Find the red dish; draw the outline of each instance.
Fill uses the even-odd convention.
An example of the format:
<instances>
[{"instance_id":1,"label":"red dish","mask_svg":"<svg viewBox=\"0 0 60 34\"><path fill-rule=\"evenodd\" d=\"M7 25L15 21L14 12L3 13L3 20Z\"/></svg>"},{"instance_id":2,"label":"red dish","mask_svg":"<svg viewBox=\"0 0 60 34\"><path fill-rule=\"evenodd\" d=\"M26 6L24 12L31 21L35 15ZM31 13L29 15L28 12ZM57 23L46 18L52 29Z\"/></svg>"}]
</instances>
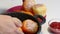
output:
<instances>
[{"instance_id":1,"label":"red dish","mask_svg":"<svg viewBox=\"0 0 60 34\"><path fill-rule=\"evenodd\" d=\"M55 29L59 29L60 31L60 22L53 22L50 24L50 28L51 27Z\"/></svg>"},{"instance_id":2,"label":"red dish","mask_svg":"<svg viewBox=\"0 0 60 34\"><path fill-rule=\"evenodd\" d=\"M49 29L53 32L57 34L59 34L60 32L60 19L54 19L50 21L49 24Z\"/></svg>"},{"instance_id":3,"label":"red dish","mask_svg":"<svg viewBox=\"0 0 60 34\"><path fill-rule=\"evenodd\" d=\"M10 8L6 11L9 12L18 12L22 10L23 10L23 6L17 6Z\"/></svg>"}]
</instances>

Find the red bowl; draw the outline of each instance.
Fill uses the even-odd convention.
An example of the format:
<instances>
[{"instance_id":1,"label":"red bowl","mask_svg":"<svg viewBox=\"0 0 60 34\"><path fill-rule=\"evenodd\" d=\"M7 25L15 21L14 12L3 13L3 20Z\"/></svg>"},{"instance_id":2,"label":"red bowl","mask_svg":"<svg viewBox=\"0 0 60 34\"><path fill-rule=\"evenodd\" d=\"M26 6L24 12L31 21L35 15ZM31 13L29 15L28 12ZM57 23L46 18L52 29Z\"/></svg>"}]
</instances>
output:
<instances>
[{"instance_id":1,"label":"red bowl","mask_svg":"<svg viewBox=\"0 0 60 34\"><path fill-rule=\"evenodd\" d=\"M23 10L23 6L15 6L7 10L7 12L18 12L22 10Z\"/></svg>"},{"instance_id":2,"label":"red bowl","mask_svg":"<svg viewBox=\"0 0 60 34\"><path fill-rule=\"evenodd\" d=\"M52 32L59 34L60 32L60 19L53 19L48 22L49 28Z\"/></svg>"}]
</instances>

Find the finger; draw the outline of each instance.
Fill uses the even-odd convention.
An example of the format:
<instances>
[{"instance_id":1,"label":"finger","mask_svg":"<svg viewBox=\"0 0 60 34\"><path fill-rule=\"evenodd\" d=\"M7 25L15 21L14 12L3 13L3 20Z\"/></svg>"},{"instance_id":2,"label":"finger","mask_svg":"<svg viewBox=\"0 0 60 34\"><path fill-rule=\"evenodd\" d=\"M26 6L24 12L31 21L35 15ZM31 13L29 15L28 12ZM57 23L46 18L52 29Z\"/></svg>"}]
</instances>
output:
<instances>
[{"instance_id":1,"label":"finger","mask_svg":"<svg viewBox=\"0 0 60 34\"><path fill-rule=\"evenodd\" d=\"M17 18L13 17L13 21L17 27L22 27L22 23L21 20L20 20Z\"/></svg>"},{"instance_id":2,"label":"finger","mask_svg":"<svg viewBox=\"0 0 60 34\"><path fill-rule=\"evenodd\" d=\"M12 16L6 15L0 15L0 17L10 17Z\"/></svg>"},{"instance_id":3,"label":"finger","mask_svg":"<svg viewBox=\"0 0 60 34\"><path fill-rule=\"evenodd\" d=\"M24 34L24 33L21 28L17 28L19 29L15 30L15 33L18 34Z\"/></svg>"}]
</instances>

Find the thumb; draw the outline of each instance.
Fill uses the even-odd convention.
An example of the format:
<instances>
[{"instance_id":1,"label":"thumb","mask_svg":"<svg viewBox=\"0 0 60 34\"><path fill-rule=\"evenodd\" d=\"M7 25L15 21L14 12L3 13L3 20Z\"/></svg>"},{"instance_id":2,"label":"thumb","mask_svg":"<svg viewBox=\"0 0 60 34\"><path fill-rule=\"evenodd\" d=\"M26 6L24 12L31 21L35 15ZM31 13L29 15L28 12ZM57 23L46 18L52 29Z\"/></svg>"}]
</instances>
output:
<instances>
[{"instance_id":1,"label":"thumb","mask_svg":"<svg viewBox=\"0 0 60 34\"><path fill-rule=\"evenodd\" d=\"M17 19L19 18L13 17L13 21L17 27L22 27L22 23L21 20Z\"/></svg>"}]
</instances>

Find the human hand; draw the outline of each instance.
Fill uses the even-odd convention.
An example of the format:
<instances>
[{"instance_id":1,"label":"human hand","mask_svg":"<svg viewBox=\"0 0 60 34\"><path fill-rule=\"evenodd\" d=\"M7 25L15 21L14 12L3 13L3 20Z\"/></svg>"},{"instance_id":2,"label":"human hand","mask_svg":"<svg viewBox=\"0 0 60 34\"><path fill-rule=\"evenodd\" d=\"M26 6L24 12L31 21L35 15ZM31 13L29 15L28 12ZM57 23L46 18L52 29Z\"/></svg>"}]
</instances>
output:
<instances>
[{"instance_id":1,"label":"human hand","mask_svg":"<svg viewBox=\"0 0 60 34\"><path fill-rule=\"evenodd\" d=\"M18 30L19 29L17 28L22 26L22 24L20 20L16 18L14 18L10 16L4 15L0 15L0 34L24 34L22 31ZM19 27L17 27L17 26L18 26Z\"/></svg>"}]
</instances>

